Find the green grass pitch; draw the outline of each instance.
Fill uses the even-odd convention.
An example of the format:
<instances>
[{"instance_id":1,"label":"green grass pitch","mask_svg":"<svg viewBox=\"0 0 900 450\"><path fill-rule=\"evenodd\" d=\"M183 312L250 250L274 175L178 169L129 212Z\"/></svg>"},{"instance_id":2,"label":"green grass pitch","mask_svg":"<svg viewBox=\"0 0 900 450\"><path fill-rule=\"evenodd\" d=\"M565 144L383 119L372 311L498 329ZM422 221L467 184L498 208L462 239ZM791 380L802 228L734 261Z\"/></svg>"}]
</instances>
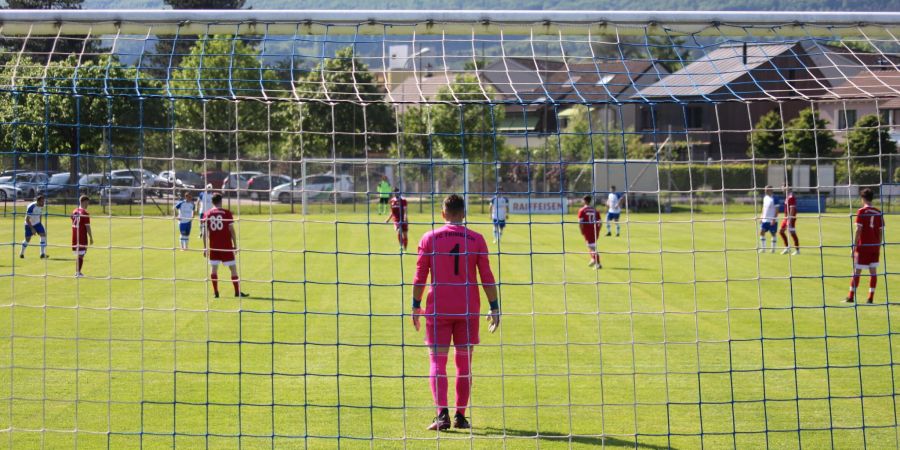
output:
<instances>
[{"instance_id":1,"label":"green grass pitch","mask_svg":"<svg viewBox=\"0 0 900 450\"><path fill-rule=\"evenodd\" d=\"M182 448L370 448L434 447L439 437L441 448L549 448L611 446L675 447L898 447L896 395L900 382L892 352L900 330L900 309L885 302L899 281L896 274L881 275L875 305L844 306L850 265L851 218L847 207L822 217L802 215L798 227L804 254L798 257L756 253L756 223L750 210L630 215L621 238L600 238L604 269L592 271L576 225L553 216L513 217L492 265L500 281L504 315L500 333L483 335L473 363L472 432L426 433L432 415L425 348L406 317L416 256L398 256L393 228L361 213L298 215L240 214L240 269L250 300L213 299L195 228L191 252L179 252L175 222L162 216L104 218L94 206L93 229L96 242L86 258L85 279L74 280L67 217L49 219L51 260L41 261L35 244L24 261L17 258L22 216L0 218L0 241L7 244L0 270L0 447ZM412 205L411 248L434 219ZM473 214L474 228L491 238L485 214ZM891 272L895 247L887 245L881 270ZM887 243L897 243L900 233L887 218Z\"/></svg>"}]
</instances>

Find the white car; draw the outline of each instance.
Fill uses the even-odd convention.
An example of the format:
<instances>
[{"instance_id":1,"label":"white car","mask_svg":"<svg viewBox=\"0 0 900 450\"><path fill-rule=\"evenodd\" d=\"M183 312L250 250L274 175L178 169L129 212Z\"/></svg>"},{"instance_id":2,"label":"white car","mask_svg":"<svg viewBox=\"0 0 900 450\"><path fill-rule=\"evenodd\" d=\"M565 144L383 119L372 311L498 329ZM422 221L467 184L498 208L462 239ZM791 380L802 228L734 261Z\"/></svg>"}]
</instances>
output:
<instances>
[{"instance_id":1,"label":"white car","mask_svg":"<svg viewBox=\"0 0 900 450\"><path fill-rule=\"evenodd\" d=\"M141 181L133 177L111 177L108 182L109 186L102 189L100 192L101 201L105 203L133 203L139 201L143 198L143 187Z\"/></svg>"},{"instance_id":2,"label":"white car","mask_svg":"<svg viewBox=\"0 0 900 450\"><path fill-rule=\"evenodd\" d=\"M302 178L293 182L280 185L274 188L271 193L271 198L276 199L283 203L302 202L304 186L308 200L318 200L331 199L335 194L338 200L342 201L352 199L353 193L353 183L352 178L348 175L339 175L325 174L321 175L310 175L305 178L305 186Z\"/></svg>"}]
</instances>

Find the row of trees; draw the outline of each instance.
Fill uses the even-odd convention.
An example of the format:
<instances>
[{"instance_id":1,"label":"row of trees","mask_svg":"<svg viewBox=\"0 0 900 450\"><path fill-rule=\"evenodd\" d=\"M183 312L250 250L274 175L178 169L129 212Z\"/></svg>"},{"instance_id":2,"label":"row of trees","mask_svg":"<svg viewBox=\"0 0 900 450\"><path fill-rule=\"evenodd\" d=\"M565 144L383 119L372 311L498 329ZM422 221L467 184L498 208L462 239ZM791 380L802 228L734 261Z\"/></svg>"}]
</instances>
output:
<instances>
[{"instance_id":1,"label":"row of trees","mask_svg":"<svg viewBox=\"0 0 900 450\"><path fill-rule=\"evenodd\" d=\"M401 114L386 103L373 74L356 58L351 47L338 50L334 57L323 59L316 68L292 83L274 78L276 73L263 65L255 47L231 36L215 36L198 40L166 81L122 64L112 55L97 59L82 59L75 55L47 63L23 57L0 67L0 89L0 147L22 153L48 153L56 156L52 165L62 167L71 155L152 156L225 160L239 158L365 157L369 152L390 152L401 157L431 157L479 159L482 155L493 158L495 147L504 145L493 129L503 117L503 108L487 104L474 76L462 76L438 94L437 101L443 103L429 107L413 106Z\"/></svg>"},{"instance_id":2,"label":"row of trees","mask_svg":"<svg viewBox=\"0 0 900 450\"><path fill-rule=\"evenodd\" d=\"M828 129L828 123L809 107L800 111L798 116L785 123L777 110L771 111L760 118L754 129L747 137L749 145L748 156L762 158L813 158L819 156L831 155L838 145L833 132ZM896 152L896 143L891 140L889 132L876 114L862 116L847 134L846 139L847 156L852 157L875 156ZM875 164L880 162L875 158L864 158L860 161Z\"/></svg>"}]
</instances>

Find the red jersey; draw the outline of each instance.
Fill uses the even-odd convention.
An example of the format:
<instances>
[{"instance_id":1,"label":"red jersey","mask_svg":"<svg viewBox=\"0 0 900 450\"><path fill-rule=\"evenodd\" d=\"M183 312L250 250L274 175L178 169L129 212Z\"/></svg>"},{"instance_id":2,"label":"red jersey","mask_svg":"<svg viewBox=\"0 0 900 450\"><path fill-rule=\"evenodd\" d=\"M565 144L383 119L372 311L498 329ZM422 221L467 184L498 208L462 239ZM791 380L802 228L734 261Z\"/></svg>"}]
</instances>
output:
<instances>
[{"instance_id":1,"label":"red jersey","mask_svg":"<svg viewBox=\"0 0 900 450\"><path fill-rule=\"evenodd\" d=\"M86 248L88 245L88 233L87 229L90 224L90 218L88 212L83 208L79 207L74 210L71 215L72 225L72 244L73 248Z\"/></svg>"},{"instance_id":2,"label":"red jersey","mask_svg":"<svg viewBox=\"0 0 900 450\"><path fill-rule=\"evenodd\" d=\"M864 206L857 211L855 221L857 228L861 230L860 236L856 244L858 246L874 246L872 248L877 248L882 242L882 230L884 225L882 212L876 208L869 206Z\"/></svg>"},{"instance_id":3,"label":"red jersey","mask_svg":"<svg viewBox=\"0 0 900 450\"><path fill-rule=\"evenodd\" d=\"M395 197L390 200L391 218L394 223L404 222L407 209L407 201L404 199L399 199Z\"/></svg>"},{"instance_id":4,"label":"red jersey","mask_svg":"<svg viewBox=\"0 0 900 450\"><path fill-rule=\"evenodd\" d=\"M234 250L231 231L229 226L234 220L231 212L225 209L216 207L204 213L203 217L209 242L209 249L212 251L224 251Z\"/></svg>"},{"instance_id":5,"label":"red jersey","mask_svg":"<svg viewBox=\"0 0 900 450\"><path fill-rule=\"evenodd\" d=\"M584 206L578 211L577 215L581 232L584 236L596 236L601 227L601 223L599 220L599 213L593 206Z\"/></svg>"},{"instance_id":6,"label":"red jersey","mask_svg":"<svg viewBox=\"0 0 900 450\"><path fill-rule=\"evenodd\" d=\"M797 211L797 205L796 198L792 193L785 199L784 210L786 218L792 219L796 219Z\"/></svg>"},{"instance_id":7,"label":"red jersey","mask_svg":"<svg viewBox=\"0 0 900 450\"><path fill-rule=\"evenodd\" d=\"M439 314L437 318L460 319L462 315L477 315L480 311L480 300L476 272L480 277L482 285L493 285L495 280L490 267L487 245L482 235L459 224L447 224L442 227L424 234L419 244L415 277L413 281L414 285L425 285L430 273L431 279L425 310L427 314Z\"/></svg>"}]
</instances>

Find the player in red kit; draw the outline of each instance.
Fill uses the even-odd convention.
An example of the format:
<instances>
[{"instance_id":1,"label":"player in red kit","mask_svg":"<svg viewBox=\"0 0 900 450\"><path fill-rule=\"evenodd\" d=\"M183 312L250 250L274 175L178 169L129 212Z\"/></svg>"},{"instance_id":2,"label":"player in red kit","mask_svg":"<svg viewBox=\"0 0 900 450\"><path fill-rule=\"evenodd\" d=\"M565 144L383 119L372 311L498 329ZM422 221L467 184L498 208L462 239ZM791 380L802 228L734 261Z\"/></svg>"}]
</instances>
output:
<instances>
[{"instance_id":1,"label":"player in red kit","mask_svg":"<svg viewBox=\"0 0 900 450\"><path fill-rule=\"evenodd\" d=\"M88 246L94 244L90 222L90 217L87 211L89 204L89 197L83 194L79 199L79 207L74 210L71 215L72 227L72 250L76 257L76 272L75 277L83 277L82 270L84 259Z\"/></svg>"},{"instance_id":2,"label":"player in red kit","mask_svg":"<svg viewBox=\"0 0 900 450\"><path fill-rule=\"evenodd\" d=\"M204 256L208 258L211 268L211 280L215 298L219 298L218 281L218 265L224 265L230 269L232 283L234 287L234 297L245 297L249 296L241 291L235 257L237 250L236 234L234 230L234 219L231 212L221 207L222 199L221 194L217 193L212 195L213 208L205 212L203 216L203 226L207 229L203 239L204 247Z\"/></svg>"},{"instance_id":3,"label":"player in red kit","mask_svg":"<svg viewBox=\"0 0 900 450\"><path fill-rule=\"evenodd\" d=\"M389 204L390 208L390 215L384 222L393 221L397 234L397 238L400 245L400 251L405 252L408 246L408 215L407 200L402 198L399 189L394 189L394 195Z\"/></svg>"},{"instance_id":4,"label":"player in red kit","mask_svg":"<svg viewBox=\"0 0 900 450\"><path fill-rule=\"evenodd\" d=\"M482 235L463 226L466 214L465 201L461 196L453 194L444 199L442 214L446 225L424 234L419 244L412 303L412 322L416 330L420 329L421 303L429 273L431 278L425 308L425 341L430 351L430 385L437 416L427 430L445 430L451 427L447 398L448 384L446 368L450 345L455 347L456 383L456 411L453 423L454 428L467 429L471 427L465 416L471 389L471 366L473 346L479 343L479 317L481 306L478 288L478 276L490 305L491 314L486 318L490 323L489 331L493 333L500 325L500 311L495 280L490 267L487 244Z\"/></svg>"},{"instance_id":5,"label":"player in red kit","mask_svg":"<svg viewBox=\"0 0 900 450\"><path fill-rule=\"evenodd\" d=\"M797 201L789 185L785 187L785 197L784 209L785 217L781 222L779 234L784 244L785 248L782 252L782 254L800 255L799 241L796 231L797 207ZM794 247L793 253L791 251L786 232L790 232Z\"/></svg>"},{"instance_id":6,"label":"player in red kit","mask_svg":"<svg viewBox=\"0 0 900 450\"><path fill-rule=\"evenodd\" d=\"M856 290L859 284L861 271L868 268L870 275L870 282L867 303L872 303L877 282L877 269L880 258L880 248L882 244L882 234L884 225L882 212L871 205L874 195L872 189L866 188L859 193L864 205L856 212L855 224L856 228L853 247L854 265L854 273L846 303L854 303Z\"/></svg>"},{"instance_id":7,"label":"player in red kit","mask_svg":"<svg viewBox=\"0 0 900 450\"><path fill-rule=\"evenodd\" d=\"M596 249L596 241L601 229L601 223L599 220L599 213L593 205L592 196L587 195L583 197L583 206L577 213L580 231L586 242L589 249L591 260L588 266L598 269L602 268L599 254Z\"/></svg>"}]
</instances>

